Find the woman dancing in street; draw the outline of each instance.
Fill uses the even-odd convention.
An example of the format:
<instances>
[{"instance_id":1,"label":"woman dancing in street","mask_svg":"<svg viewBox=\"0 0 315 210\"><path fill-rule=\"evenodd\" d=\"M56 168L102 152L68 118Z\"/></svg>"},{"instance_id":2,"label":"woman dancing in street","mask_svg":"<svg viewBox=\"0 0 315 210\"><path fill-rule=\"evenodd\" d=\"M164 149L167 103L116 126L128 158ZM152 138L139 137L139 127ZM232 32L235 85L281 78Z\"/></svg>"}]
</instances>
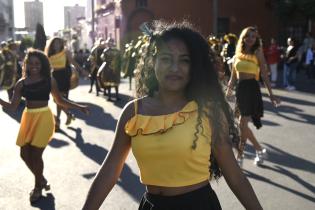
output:
<instances>
[{"instance_id":1,"label":"woman dancing in street","mask_svg":"<svg viewBox=\"0 0 315 210\"><path fill-rule=\"evenodd\" d=\"M64 97L68 99L70 87L70 80L72 72L71 69L71 64L75 66L76 70L80 71L83 76L87 74L77 63L73 58L70 51L66 50L64 46L64 40L58 37L53 37L55 38L50 39L47 48L44 50L49 59L50 63L52 67L52 75L57 82L58 88L61 93ZM74 118L74 115L67 111L58 105L57 104L56 126L56 130L59 130L61 110L65 112L67 116L66 125L69 125Z\"/></svg>"},{"instance_id":2,"label":"woman dancing in street","mask_svg":"<svg viewBox=\"0 0 315 210\"><path fill-rule=\"evenodd\" d=\"M41 197L42 189L50 190L50 187L43 174L44 165L42 155L54 132L54 119L51 111L48 106L49 96L51 93L56 103L61 106L67 108L73 108L78 109L84 113L88 113L87 106L76 104L78 103L71 102L63 98L58 91L57 84L54 78L51 78L51 68L47 57L41 50L30 49L25 57L23 69L23 76L17 83L14 88L13 96L10 102L6 102L0 99L0 103L4 108L16 110L20 102L22 95L26 101L26 107L23 112L21 122L16 144L21 147L20 151L20 155L23 160L35 177L35 185L30 194L30 202L35 202Z\"/></svg>"},{"instance_id":3,"label":"woman dancing in street","mask_svg":"<svg viewBox=\"0 0 315 210\"><path fill-rule=\"evenodd\" d=\"M154 31L147 26L146 33L150 38L147 48L139 63L136 79L137 83L137 98L126 105L119 119L113 145L93 182L83 208L85 210L98 209L113 187L120 175L130 149L132 149L140 170L140 178L147 191L143 196L139 206L139 210L160 209L205 210L216 210L221 208L218 198L208 182L211 177L218 178L222 173L230 187L240 201L246 209L262 209L258 200L250 184L243 174L236 162L232 149L231 141L229 137L229 126L234 123L218 79L213 57L206 40L186 22L169 24L158 21L153 25Z\"/></svg>"},{"instance_id":4,"label":"woman dancing in street","mask_svg":"<svg viewBox=\"0 0 315 210\"><path fill-rule=\"evenodd\" d=\"M239 147L239 153L237 158L240 164L242 164L244 147L248 138L256 150L256 156L254 164L263 164L263 156L267 149L262 148L248 125L248 121L252 120L254 125L258 129L262 127L261 118L263 115L263 103L259 83L258 84L260 74L268 91L271 102L275 107L281 102L273 95L267 71L267 64L266 64L258 32L254 27L248 27L243 29L241 33L237 44L235 57L231 76L228 85L226 95L230 97L236 79L238 82L236 88L236 99L237 109L241 113L239 118L241 139Z\"/></svg>"}]
</instances>

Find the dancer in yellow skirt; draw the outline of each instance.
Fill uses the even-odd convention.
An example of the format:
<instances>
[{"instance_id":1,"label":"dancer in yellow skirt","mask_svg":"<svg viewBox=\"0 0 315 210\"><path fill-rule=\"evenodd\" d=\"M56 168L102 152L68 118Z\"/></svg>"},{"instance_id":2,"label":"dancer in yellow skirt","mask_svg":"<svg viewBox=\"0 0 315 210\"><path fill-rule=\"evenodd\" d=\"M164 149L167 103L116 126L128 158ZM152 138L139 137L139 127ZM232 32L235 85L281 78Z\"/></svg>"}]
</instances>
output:
<instances>
[{"instance_id":1,"label":"dancer in yellow skirt","mask_svg":"<svg viewBox=\"0 0 315 210\"><path fill-rule=\"evenodd\" d=\"M51 93L56 103L61 106L67 108L75 108L87 114L88 110L87 106L77 104L62 97L58 90L57 84L54 78L51 77L51 69L49 61L47 57L43 52L34 49L30 49L25 58L23 66L23 76L17 83L14 88L14 92L12 97L11 102L6 102L0 99L0 103L4 108L15 110L19 105L22 95L26 101L26 107L23 112L19 131L16 144L21 147L20 153L21 157L27 166L31 171L35 177L35 186L30 195L30 202L35 202L41 197L42 189L49 190L50 187L43 174L44 165L42 155L47 145L51 139L54 133L54 126L55 124L53 115L48 105L49 97Z\"/></svg>"}]
</instances>

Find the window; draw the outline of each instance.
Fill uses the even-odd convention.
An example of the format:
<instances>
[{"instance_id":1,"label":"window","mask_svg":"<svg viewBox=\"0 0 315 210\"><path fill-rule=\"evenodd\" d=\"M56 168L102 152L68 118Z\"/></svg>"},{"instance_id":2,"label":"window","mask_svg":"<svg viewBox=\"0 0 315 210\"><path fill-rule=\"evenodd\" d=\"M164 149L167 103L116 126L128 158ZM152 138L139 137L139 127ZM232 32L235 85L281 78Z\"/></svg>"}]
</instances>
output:
<instances>
[{"instance_id":1,"label":"window","mask_svg":"<svg viewBox=\"0 0 315 210\"><path fill-rule=\"evenodd\" d=\"M136 6L137 8L141 7L144 8L142 7L147 7L148 3L147 4L147 0L136 0Z\"/></svg>"}]
</instances>

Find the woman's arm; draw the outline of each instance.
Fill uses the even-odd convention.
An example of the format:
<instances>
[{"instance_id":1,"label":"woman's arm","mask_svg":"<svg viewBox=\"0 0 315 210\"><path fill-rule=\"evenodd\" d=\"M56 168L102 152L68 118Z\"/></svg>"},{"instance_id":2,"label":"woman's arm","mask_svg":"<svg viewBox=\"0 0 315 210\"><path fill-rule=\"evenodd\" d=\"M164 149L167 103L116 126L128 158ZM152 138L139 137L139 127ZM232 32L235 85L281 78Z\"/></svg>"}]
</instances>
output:
<instances>
[{"instance_id":1,"label":"woman's arm","mask_svg":"<svg viewBox=\"0 0 315 210\"><path fill-rule=\"evenodd\" d=\"M0 104L6 109L13 110L15 111L20 103L21 99L22 84L22 80L19 80L16 84L14 88L14 90L12 98L9 100L12 102L7 102L0 99Z\"/></svg>"},{"instance_id":2,"label":"woman's arm","mask_svg":"<svg viewBox=\"0 0 315 210\"><path fill-rule=\"evenodd\" d=\"M223 112L221 112L220 122L221 132L216 135L218 139L213 139L213 149L214 155L218 163L224 177L226 181L230 188L238 199L247 210L258 210L262 208L251 185L247 179L242 172L236 161L233 153L231 144L229 140L228 128L228 124L226 119L223 114Z\"/></svg>"},{"instance_id":3,"label":"woman's arm","mask_svg":"<svg viewBox=\"0 0 315 210\"><path fill-rule=\"evenodd\" d=\"M68 100L61 96L61 95L58 89L57 84L54 78L52 76L51 81L51 93L56 103L61 106L67 108L65 109L72 108L77 109L81 111L86 114L90 113L87 106L78 104L74 102Z\"/></svg>"},{"instance_id":4,"label":"woman's arm","mask_svg":"<svg viewBox=\"0 0 315 210\"><path fill-rule=\"evenodd\" d=\"M232 65L232 70L230 78L228 83L226 92L226 96L230 96L232 93L232 89L233 91L234 84L237 78L236 75L236 71L233 63Z\"/></svg>"},{"instance_id":5,"label":"woman's arm","mask_svg":"<svg viewBox=\"0 0 315 210\"><path fill-rule=\"evenodd\" d=\"M124 128L126 123L132 116L134 111L133 104L129 103L122 112L117 125L113 144L108 154L96 176L91 186L83 207L83 210L95 210L99 208L115 184L119 177L121 173L123 167L131 146L131 140L129 136L125 133Z\"/></svg>"},{"instance_id":6,"label":"woman's arm","mask_svg":"<svg viewBox=\"0 0 315 210\"><path fill-rule=\"evenodd\" d=\"M272 103L275 107L279 104L280 104L280 100L274 96L272 91L268 74L267 62L266 64L265 58L263 52L261 48L259 48L256 53L256 57L257 57L260 69L262 79L263 79L265 86L268 90L269 96Z\"/></svg>"}]
</instances>

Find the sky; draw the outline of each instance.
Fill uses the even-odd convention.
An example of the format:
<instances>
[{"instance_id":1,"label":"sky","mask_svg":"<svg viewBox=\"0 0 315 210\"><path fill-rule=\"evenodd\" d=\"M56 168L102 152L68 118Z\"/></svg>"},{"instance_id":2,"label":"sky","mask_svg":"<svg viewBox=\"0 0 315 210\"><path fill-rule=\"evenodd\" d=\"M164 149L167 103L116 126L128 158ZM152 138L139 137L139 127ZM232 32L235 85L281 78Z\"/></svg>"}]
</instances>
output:
<instances>
[{"instance_id":1,"label":"sky","mask_svg":"<svg viewBox=\"0 0 315 210\"><path fill-rule=\"evenodd\" d=\"M40 0L38 1L43 2L44 24L45 32L47 35L53 35L53 32L58 31L58 30L63 28L64 26L64 10L64 6L73 6L76 4L87 7L86 6L87 2L87 0ZM33 0L13 0L14 4L14 16L15 26L19 28L20 27L24 27L25 25L24 14L24 2L27 1L35 1Z\"/></svg>"}]
</instances>

